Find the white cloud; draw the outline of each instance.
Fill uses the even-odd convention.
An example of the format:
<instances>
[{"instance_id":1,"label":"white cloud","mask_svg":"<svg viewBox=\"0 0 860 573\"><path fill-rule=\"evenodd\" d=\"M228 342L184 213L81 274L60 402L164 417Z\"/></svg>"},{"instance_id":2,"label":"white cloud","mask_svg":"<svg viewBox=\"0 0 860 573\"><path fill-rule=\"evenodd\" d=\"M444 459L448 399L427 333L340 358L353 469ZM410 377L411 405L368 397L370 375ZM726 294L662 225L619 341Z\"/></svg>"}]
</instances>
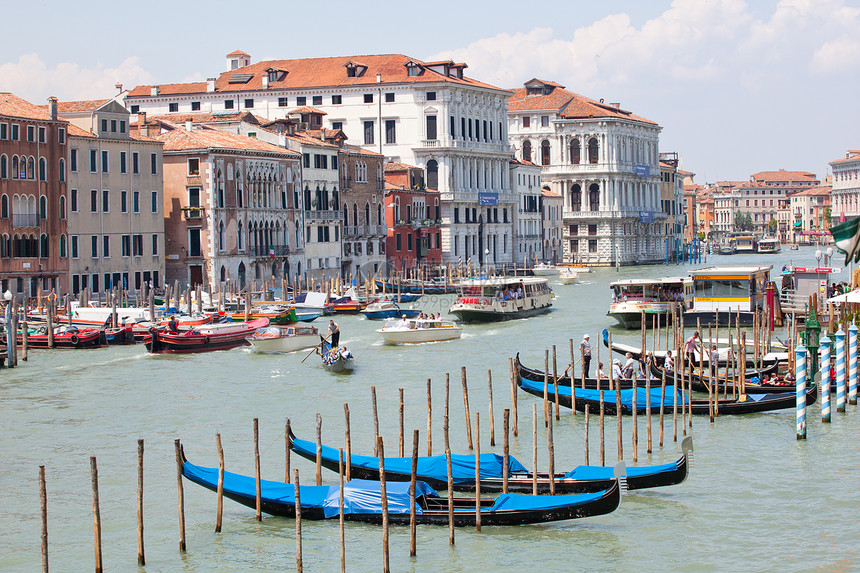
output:
<instances>
[{"instance_id":1,"label":"white cloud","mask_svg":"<svg viewBox=\"0 0 860 573\"><path fill-rule=\"evenodd\" d=\"M92 68L82 68L77 63L63 62L50 69L36 53L22 55L17 62L10 62L0 65L0 89L12 92L36 104L44 104L49 96L56 96L62 101L106 98L117 94L115 84L122 83L127 90L139 84L146 84L152 82L152 75L141 67L137 57L128 57L116 67L106 67L100 64Z\"/></svg>"}]
</instances>

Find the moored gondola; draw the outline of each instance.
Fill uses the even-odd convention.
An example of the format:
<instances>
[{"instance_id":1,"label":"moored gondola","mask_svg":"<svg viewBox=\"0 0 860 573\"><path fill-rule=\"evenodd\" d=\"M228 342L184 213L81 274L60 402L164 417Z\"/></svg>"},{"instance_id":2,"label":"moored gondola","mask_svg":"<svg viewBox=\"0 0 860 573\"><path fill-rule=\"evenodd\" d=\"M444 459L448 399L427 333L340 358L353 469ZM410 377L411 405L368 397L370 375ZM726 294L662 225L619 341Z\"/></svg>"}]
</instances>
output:
<instances>
[{"instance_id":1,"label":"moored gondola","mask_svg":"<svg viewBox=\"0 0 860 573\"><path fill-rule=\"evenodd\" d=\"M795 388L794 384L783 384L761 383L765 376L775 375L781 363L776 362L766 367L758 370L745 371L745 381L742 388L738 386L736 391L743 391L748 394L765 394L785 392L793 392ZM691 391L708 393L713 379L707 374L708 370L706 366L704 376L699 375L699 368L695 369L693 373L685 372L684 377L685 384L689 383ZM731 393L737 385L730 370L727 378L725 370L721 369L719 375L714 375L713 380L714 387L719 387L720 391L724 390ZM667 370L653 363L650 370L654 376L661 378L665 370L667 382L681 379L681 373L673 370Z\"/></svg>"},{"instance_id":2,"label":"moored gondola","mask_svg":"<svg viewBox=\"0 0 860 573\"><path fill-rule=\"evenodd\" d=\"M796 392L781 392L766 394L745 394L736 399L718 399L719 415L745 414L787 409L796 407ZM597 411L600 404L598 391L564 386L558 386L558 400L560 405L571 408L571 390L576 398L576 409L583 412L586 405L590 406L591 411ZM679 409L684 402L689 412L696 415L710 415L710 406L707 399L699 399L689 400L686 394L678 390L677 395L677 402ZM544 384L521 379L519 386L526 392L544 398ZM632 414L632 389L626 390L621 389L621 414ZM610 415L616 414L616 397L614 391L604 391L604 404L605 412ZM636 412L643 413L646 409L646 394L643 387L637 387ZM660 407L662 388L652 388L650 398L652 411ZM663 402L664 408L673 408L676 397L672 395L673 388L667 387ZM806 393L806 401L809 406L817 400L817 388L813 384ZM549 385L547 389L547 398L554 402L557 396L554 385Z\"/></svg>"},{"instance_id":3,"label":"moored gondola","mask_svg":"<svg viewBox=\"0 0 860 573\"><path fill-rule=\"evenodd\" d=\"M693 448L692 438L687 437L682 444L682 455L678 460L666 464L626 468L628 489L641 489L674 485L683 482L688 474L688 457ZM569 472L554 474L555 492L559 494L594 492L610 488L614 479L614 468L607 466L578 466ZM482 453L480 459L481 493L499 493L503 491L504 456L493 453ZM435 488L447 488L447 464L445 455L418 457L416 474L418 479ZM452 455L452 478L454 491L475 491L475 455ZM508 493L532 493L534 484L533 474L513 456L508 457ZM343 460L349 465L350 477L359 479L378 480L380 476L378 457L351 454L349 460ZM385 476L387 480L410 480L412 457L385 458ZM288 435L290 450L313 462L316 458L316 443L296 438L291 429ZM337 449L323 445L321 449L321 465L335 472L339 471L339 453ZM539 494L549 494L551 481L548 473L537 473L537 490Z\"/></svg>"},{"instance_id":4,"label":"moored gondola","mask_svg":"<svg viewBox=\"0 0 860 573\"><path fill-rule=\"evenodd\" d=\"M531 524L601 515L614 511L620 503L621 491L618 477L608 489L592 493L548 496L504 494L495 499L480 499L480 517L482 526ZM353 479L344 485L344 520L382 524L382 503L380 481ZM340 498L340 486L300 486L302 518L314 520L337 518L339 514ZM421 480L416 485L415 513L417 524L449 525L448 501ZM294 517L296 509L294 484L261 479L261 510L272 515ZM386 483L388 519L391 524L410 524L410 483L393 481ZM224 496L250 508L256 508L256 481L254 477L224 471L223 490ZM213 491L218 491L219 468L200 467L188 462L181 447L182 474L188 479ZM474 526L476 522L476 499L454 498L454 526Z\"/></svg>"}]
</instances>

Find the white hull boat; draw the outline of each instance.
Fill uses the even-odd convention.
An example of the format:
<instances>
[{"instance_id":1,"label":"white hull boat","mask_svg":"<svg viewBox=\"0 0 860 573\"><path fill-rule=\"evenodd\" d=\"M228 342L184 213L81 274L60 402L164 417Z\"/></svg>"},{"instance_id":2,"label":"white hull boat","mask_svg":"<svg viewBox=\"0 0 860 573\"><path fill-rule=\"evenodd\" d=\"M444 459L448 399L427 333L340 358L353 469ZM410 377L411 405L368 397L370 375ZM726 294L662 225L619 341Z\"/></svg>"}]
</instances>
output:
<instances>
[{"instance_id":1,"label":"white hull boat","mask_svg":"<svg viewBox=\"0 0 860 573\"><path fill-rule=\"evenodd\" d=\"M256 352L267 353L284 353L313 348L319 344L319 331L314 327L295 326L283 327L272 326L264 329L260 329L248 340Z\"/></svg>"},{"instance_id":2,"label":"white hull boat","mask_svg":"<svg viewBox=\"0 0 860 573\"><path fill-rule=\"evenodd\" d=\"M375 330L380 333L386 345L425 343L450 340L461 338L462 328L452 321L444 320L412 319L388 321L383 328Z\"/></svg>"},{"instance_id":3,"label":"white hull boat","mask_svg":"<svg viewBox=\"0 0 860 573\"><path fill-rule=\"evenodd\" d=\"M573 272L568 270L564 270L559 275L559 279L561 284L565 285L576 284L580 282L579 277L577 272Z\"/></svg>"}]
</instances>

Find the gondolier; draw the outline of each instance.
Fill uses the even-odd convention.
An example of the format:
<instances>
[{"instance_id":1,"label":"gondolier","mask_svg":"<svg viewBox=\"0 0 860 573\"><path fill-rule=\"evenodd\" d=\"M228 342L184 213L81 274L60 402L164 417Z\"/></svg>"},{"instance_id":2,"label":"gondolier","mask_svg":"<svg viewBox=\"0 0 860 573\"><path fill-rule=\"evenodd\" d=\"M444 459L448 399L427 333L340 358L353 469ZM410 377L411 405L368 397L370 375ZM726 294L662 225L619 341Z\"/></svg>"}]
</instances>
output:
<instances>
[{"instance_id":1,"label":"gondolier","mask_svg":"<svg viewBox=\"0 0 860 573\"><path fill-rule=\"evenodd\" d=\"M340 333L338 325L331 319L328 328L328 332L331 339L331 344L333 348L339 346L339 339Z\"/></svg>"},{"instance_id":2,"label":"gondolier","mask_svg":"<svg viewBox=\"0 0 860 573\"><path fill-rule=\"evenodd\" d=\"M589 378L590 376L590 364L592 356L592 347L589 341L589 335L585 334L582 341L580 345L580 349L582 357L584 377Z\"/></svg>"}]
</instances>

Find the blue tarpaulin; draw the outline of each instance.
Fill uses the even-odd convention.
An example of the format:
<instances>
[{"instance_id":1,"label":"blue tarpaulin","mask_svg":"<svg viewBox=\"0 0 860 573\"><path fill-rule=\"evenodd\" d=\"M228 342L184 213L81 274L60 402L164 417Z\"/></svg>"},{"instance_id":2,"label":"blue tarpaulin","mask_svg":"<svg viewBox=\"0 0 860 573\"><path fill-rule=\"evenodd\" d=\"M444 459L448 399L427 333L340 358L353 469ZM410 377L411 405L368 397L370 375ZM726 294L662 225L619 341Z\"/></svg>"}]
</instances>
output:
<instances>
[{"instance_id":1,"label":"blue tarpaulin","mask_svg":"<svg viewBox=\"0 0 860 573\"><path fill-rule=\"evenodd\" d=\"M446 455L418 457L417 477L446 481L448 476ZM475 455L452 455L452 474L454 483L473 482L475 478ZM493 453L483 453L480 457L480 475L482 479L497 478L501 477L503 472L504 456ZM411 475L412 457L385 457L385 471ZM352 466L379 470L379 457L352 454L350 458ZM310 441L293 438L293 448L298 453L303 453L312 457L316 456L316 444ZM528 473L528 469L512 456L509 456L509 473ZM340 453L335 448L322 445L322 458L336 462Z\"/></svg>"},{"instance_id":2,"label":"blue tarpaulin","mask_svg":"<svg viewBox=\"0 0 860 573\"><path fill-rule=\"evenodd\" d=\"M490 511L543 511L591 502L602 497L607 492L601 491L596 493L582 494L575 494L551 496L538 496L523 494L504 494L497 498Z\"/></svg>"},{"instance_id":3,"label":"blue tarpaulin","mask_svg":"<svg viewBox=\"0 0 860 573\"><path fill-rule=\"evenodd\" d=\"M344 514L377 514L382 513L381 482L365 480L352 480L344 485ZM410 510L410 482L386 482L386 495L388 503L388 511L391 513L408 514ZM331 491L325 500L323 506L326 518L339 515L340 492L339 486L331 486ZM416 481L416 497L423 495L430 497L438 497L438 493L424 482ZM416 514L422 514L422 508L416 503Z\"/></svg>"}]
</instances>

